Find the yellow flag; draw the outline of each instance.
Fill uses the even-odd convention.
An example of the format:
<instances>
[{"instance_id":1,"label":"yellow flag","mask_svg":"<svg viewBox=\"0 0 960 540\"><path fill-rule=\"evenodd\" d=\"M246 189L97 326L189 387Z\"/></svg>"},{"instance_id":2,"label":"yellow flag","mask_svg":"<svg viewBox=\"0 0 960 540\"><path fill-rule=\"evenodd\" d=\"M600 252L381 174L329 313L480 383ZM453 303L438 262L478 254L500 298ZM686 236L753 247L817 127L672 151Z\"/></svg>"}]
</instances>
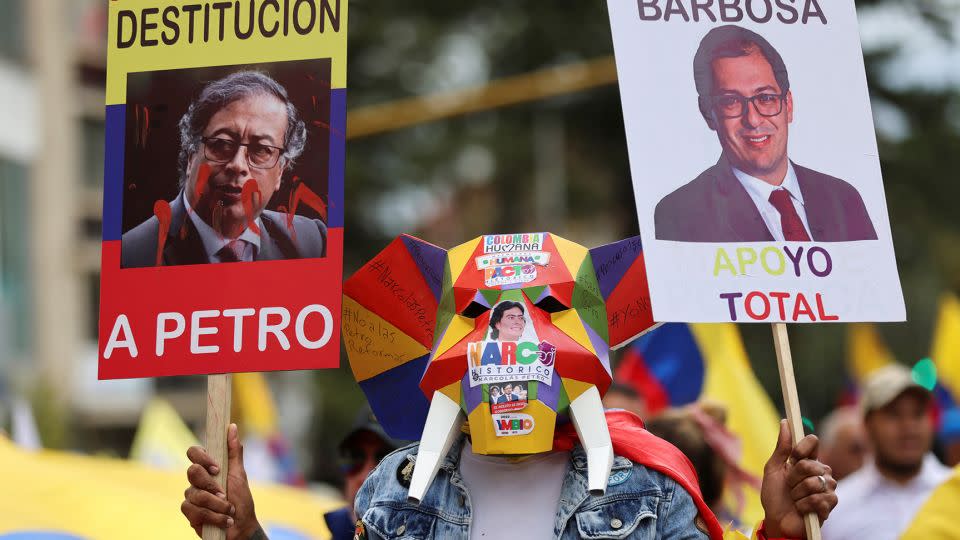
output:
<instances>
[{"instance_id":1,"label":"yellow flag","mask_svg":"<svg viewBox=\"0 0 960 540\"><path fill-rule=\"evenodd\" d=\"M160 398L154 398L149 403L143 413L130 452L130 459L160 469L184 471L190 464L185 454L187 448L198 444L196 437L185 424L173 407L166 401Z\"/></svg>"},{"instance_id":2,"label":"yellow flag","mask_svg":"<svg viewBox=\"0 0 960 540\"><path fill-rule=\"evenodd\" d=\"M951 477L934 490L918 512L907 531L901 536L901 540L960 540L960 530L957 526L956 511L960 506L960 466L954 468L954 472Z\"/></svg>"},{"instance_id":3,"label":"yellow flag","mask_svg":"<svg viewBox=\"0 0 960 540\"><path fill-rule=\"evenodd\" d=\"M952 294L946 294L941 299L940 308L931 351L931 357L937 367L938 381L949 390L956 397L960 397L960 301Z\"/></svg>"},{"instance_id":4,"label":"yellow flag","mask_svg":"<svg viewBox=\"0 0 960 540\"><path fill-rule=\"evenodd\" d=\"M772 453L779 434L779 414L756 378L750 364L737 327L730 323L717 324L691 324L690 328L703 356L705 376L704 386L701 398L716 401L725 405L728 413L726 428L740 438L742 446L740 467L761 479L764 466ZM742 524L756 523L764 517L758 492L749 486L744 486L745 495L744 508L739 517Z\"/></svg>"},{"instance_id":5,"label":"yellow flag","mask_svg":"<svg viewBox=\"0 0 960 540\"><path fill-rule=\"evenodd\" d=\"M876 370L888 364L895 363L895 359L883 341L875 326L870 323L855 323L847 325L847 370L858 386L862 386L868 376Z\"/></svg>"},{"instance_id":6,"label":"yellow flag","mask_svg":"<svg viewBox=\"0 0 960 540\"><path fill-rule=\"evenodd\" d=\"M234 373L233 378L233 398L239 417L236 422L242 426L245 434L253 435L264 439L268 438L278 431L278 425L276 407L270 388L263 373L256 372L252 373Z\"/></svg>"},{"instance_id":7,"label":"yellow flag","mask_svg":"<svg viewBox=\"0 0 960 540\"><path fill-rule=\"evenodd\" d=\"M185 470L161 471L127 460L93 457L51 451L25 452L0 436L0 477L4 480L0 493L0 538L17 533L52 531L72 534L84 540L112 540L116 539L161 540L198 538L179 510L187 483ZM272 539L271 531L284 531L299 538L320 540L330 537L321 514L343 505L342 501L287 487L258 485L252 486L258 518Z\"/></svg>"}]
</instances>

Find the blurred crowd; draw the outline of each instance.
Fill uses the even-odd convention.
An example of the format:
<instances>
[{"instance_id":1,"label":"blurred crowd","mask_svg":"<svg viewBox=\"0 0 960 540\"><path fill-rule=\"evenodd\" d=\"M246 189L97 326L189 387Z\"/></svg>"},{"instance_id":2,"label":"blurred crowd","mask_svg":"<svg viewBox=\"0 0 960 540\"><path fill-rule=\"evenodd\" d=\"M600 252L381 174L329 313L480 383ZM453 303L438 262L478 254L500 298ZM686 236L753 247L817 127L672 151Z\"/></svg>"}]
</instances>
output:
<instances>
[{"instance_id":1,"label":"blurred crowd","mask_svg":"<svg viewBox=\"0 0 960 540\"><path fill-rule=\"evenodd\" d=\"M960 434L956 409L940 411L932 392L917 382L911 370L899 364L891 364L875 371L867 380L857 404L840 406L825 416L816 432L820 440L819 459L832 468L832 475L838 482L837 494L840 502L823 527L824 540L903 538L960 538L960 534L939 507L960 502ZM696 402L683 407L651 411L642 394L624 380L612 386L604 400L606 406L628 409L645 418L648 430L674 444L692 461L698 473L702 493L718 517L739 527L744 525L730 501L742 500L741 486L756 481L738 465L738 437L725 429L726 413L723 404L707 401Z\"/></svg>"}]
</instances>

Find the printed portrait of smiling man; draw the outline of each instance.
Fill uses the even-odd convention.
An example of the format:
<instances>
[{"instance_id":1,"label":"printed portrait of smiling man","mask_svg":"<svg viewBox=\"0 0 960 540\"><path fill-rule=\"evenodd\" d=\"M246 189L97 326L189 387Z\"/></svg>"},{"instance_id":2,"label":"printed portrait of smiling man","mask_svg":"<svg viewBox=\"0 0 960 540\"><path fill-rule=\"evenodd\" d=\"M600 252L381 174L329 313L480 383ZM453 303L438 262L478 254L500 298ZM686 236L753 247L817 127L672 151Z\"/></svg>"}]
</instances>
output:
<instances>
[{"instance_id":1,"label":"printed portrait of smiling man","mask_svg":"<svg viewBox=\"0 0 960 540\"><path fill-rule=\"evenodd\" d=\"M786 67L780 54L759 34L734 25L713 28L701 41L693 62L699 109L708 128L716 132L722 151L718 162L690 182L667 195L657 204L655 212L656 239L690 242L813 241L834 242L878 239L860 193L845 181L802 166L790 160L788 153L788 135L794 112L794 100Z\"/></svg>"},{"instance_id":2,"label":"printed portrait of smiling man","mask_svg":"<svg viewBox=\"0 0 960 540\"><path fill-rule=\"evenodd\" d=\"M179 180L181 191L169 205L169 215L159 213L124 234L121 245L121 268L308 258L325 256L326 226L322 221L264 209L280 186L284 172L289 170L306 145L307 130L285 88L266 74L254 71L239 71L207 84L180 120Z\"/></svg>"}]
</instances>

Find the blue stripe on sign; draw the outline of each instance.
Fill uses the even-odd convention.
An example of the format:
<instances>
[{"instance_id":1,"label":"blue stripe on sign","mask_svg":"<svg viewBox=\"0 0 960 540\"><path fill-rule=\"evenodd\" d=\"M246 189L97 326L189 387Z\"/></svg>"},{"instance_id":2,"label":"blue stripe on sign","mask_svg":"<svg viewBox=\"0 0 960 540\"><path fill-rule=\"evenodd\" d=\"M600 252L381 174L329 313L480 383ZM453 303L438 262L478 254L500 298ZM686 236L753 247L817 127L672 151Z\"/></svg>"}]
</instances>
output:
<instances>
[{"instance_id":1,"label":"blue stripe on sign","mask_svg":"<svg viewBox=\"0 0 960 540\"><path fill-rule=\"evenodd\" d=\"M125 104L106 106L106 120L104 183L103 220L102 235L103 241L120 240L122 231L123 173L124 169L125 137L125 123L126 105Z\"/></svg>"},{"instance_id":2,"label":"blue stripe on sign","mask_svg":"<svg viewBox=\"0 0 960 540\"><path fill-rule=\"evenodd\" d=\"M345 153L346 123L346 89L332 89L330 97L330 120L328 190L328 227L343 227L344 217L344 175Z\"/></svg>"}]
</instances>

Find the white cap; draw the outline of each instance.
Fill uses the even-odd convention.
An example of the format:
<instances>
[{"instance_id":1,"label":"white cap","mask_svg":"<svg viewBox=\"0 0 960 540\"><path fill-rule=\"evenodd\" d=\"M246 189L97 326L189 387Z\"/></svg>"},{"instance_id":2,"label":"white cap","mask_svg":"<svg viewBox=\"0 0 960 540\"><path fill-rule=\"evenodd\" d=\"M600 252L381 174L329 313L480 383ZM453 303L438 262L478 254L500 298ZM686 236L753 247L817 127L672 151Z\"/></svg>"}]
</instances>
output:
<instances>
[{"instance_id":1,"label":"white cap","mask_svg":"<svg viewBox=\"0 0 960 540\"><path fill-rule=\"evenodd\" d=\"M861 401L861 408L864 414L888 405L903 393L911 390L918 391L929 397L929 391L914 380L911 370L901 364L888 364L872 373L867 379Z\"/></svg>"}]
</instances>

